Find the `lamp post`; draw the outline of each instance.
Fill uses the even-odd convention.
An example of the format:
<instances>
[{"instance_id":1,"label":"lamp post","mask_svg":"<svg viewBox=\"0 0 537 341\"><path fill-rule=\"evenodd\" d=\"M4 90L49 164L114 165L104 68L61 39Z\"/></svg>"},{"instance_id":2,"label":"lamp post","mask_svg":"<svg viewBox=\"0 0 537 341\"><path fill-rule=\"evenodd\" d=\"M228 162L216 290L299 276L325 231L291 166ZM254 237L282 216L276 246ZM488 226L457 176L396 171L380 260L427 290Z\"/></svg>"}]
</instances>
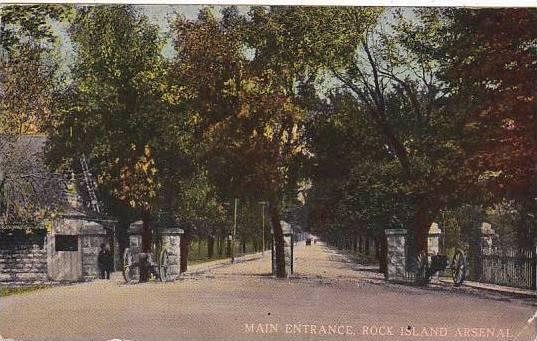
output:
<instances>
[{"instance_id":1,"label":"lamp post","mask_svg":"<svg viewBox=\"0 0 537 341\"><path fill-rule=\"evenodd\" d=\"M238 198L234 198L234 217L233 230L229 233L228 238L229 243L230 241L230 249L231 263L234 263L235 257L235 245L237 225L237 220ZM229 202L223 202L223 204L227 209L231 205Z\"/></svg>"},{"instance_id":2,"label":"lamp post","mask_svg":"<svg viewBox=\"0 0 537 341\"><path fill-rule=\"evenodd\" d=\"M234 201L234 222L232 239L232 243L231 254L232 252L231 259L231 263L234 263L235 259L235 243L236 239L237 221L237 214L238 202L238 198L235 198Z\"/></svg>"},{"instance_id":3,"label":"lamp post","mask_svg":"<svg viewBox=\"0 0 537 341\"><path fill-rule=\"evenodd\" d=\"M262 209L262 255L264 255L265 247L265 230L264 232L265 224L265 205L268 203L265 201L259 201L261 202L257 202L261 205Z\"/></svg>"},{"instance_id":4,"label":"lamp post","mask_svg":"<svg viewBox=\"0 0 537 341\"><path fill-rule=\"evenodd\" d=\"M226 255L231 257L231 247L233 239L233 237L232 233L230 233L228 234L227 243L227 251L225 252L228 254Z\"/></svg>"}]
</instances>

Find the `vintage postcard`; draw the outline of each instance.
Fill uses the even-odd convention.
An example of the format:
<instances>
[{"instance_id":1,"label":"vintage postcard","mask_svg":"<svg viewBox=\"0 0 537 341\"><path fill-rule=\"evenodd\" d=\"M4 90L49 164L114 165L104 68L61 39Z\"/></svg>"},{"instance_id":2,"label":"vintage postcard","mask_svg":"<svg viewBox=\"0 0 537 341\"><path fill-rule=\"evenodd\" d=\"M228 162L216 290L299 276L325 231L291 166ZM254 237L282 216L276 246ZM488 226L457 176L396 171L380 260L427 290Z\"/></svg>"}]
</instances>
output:
<instances>
[{"instance_id":1,"label":"vintage postcard","mask_svg":"<svg viewBox=\"0 0 537 341\"><path fill-rule=\"evenodd\" d=\"M356 340L537 341L537 8L330 6L115 4L0 4L0 341Z\"/></svg>"}]
</instances>

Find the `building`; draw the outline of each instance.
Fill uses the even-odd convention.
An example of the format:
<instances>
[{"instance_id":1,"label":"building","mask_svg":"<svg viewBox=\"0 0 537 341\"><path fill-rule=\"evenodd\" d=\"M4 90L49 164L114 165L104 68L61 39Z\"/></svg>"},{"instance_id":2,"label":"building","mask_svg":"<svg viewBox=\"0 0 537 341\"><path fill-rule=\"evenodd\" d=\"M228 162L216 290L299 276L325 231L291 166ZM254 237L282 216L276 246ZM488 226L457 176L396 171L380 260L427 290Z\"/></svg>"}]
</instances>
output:
<instances>
[{"instance_id":1,"label":"building","mask_svg":"<svg viewBox=\"0 0 537 341\"><path fill-rule=\"evenodd\" d=\"M0 283L18 283L58 281L77 281L90 280L98 277L97 258L101 242L109 244L113 250L117 250L117 242L115 236L115 226L116 222L92 211L85 192L83 177L72 174L58 174L49 170L45 163L45 154L46 136L22 136L12 137L2 136L0 140Z\"/></svg>"}]
</instances>

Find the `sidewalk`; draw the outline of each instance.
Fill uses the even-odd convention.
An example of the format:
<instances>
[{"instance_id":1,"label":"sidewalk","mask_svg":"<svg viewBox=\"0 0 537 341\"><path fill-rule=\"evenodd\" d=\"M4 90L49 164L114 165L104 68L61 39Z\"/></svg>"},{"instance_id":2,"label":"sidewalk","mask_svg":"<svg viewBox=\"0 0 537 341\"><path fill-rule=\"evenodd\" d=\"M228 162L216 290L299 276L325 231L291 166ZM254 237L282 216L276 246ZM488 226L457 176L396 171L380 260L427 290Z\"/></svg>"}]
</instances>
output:
<instances>
[{"instance_id":1,"label":"sidewalk","mask_svg":"<svg viewBox=\"0 0 537 341\"><path fill-rule=\"evenodd\" d=\"M187 266L189 267L185 273L181 274L182 276L187 275L195 275L203 273L210 270L227 266L232 264L230 258L226 258L213 261L204 262ZM264 252L264 256L261 252L249 254L237 257L235 259L233 264L237 264L250 261L256 260L270 255L270 250Z\"/></svg>"},{"instance_id":2,"label":"sidewalk","mask_svg":"<svg viewBox=\"0 0 537 341\"><path fill-rule=\"evenodd\" d=\"M519 297L524 298L537 298L537 291L535 290L503 286L494 284L471 281L465 280L460 287L463 288L470 288L488 291L491 292L510 295ZM446 284L454 284L448 277L440 277L439 281Z\"/></svg>"}]
</instances>

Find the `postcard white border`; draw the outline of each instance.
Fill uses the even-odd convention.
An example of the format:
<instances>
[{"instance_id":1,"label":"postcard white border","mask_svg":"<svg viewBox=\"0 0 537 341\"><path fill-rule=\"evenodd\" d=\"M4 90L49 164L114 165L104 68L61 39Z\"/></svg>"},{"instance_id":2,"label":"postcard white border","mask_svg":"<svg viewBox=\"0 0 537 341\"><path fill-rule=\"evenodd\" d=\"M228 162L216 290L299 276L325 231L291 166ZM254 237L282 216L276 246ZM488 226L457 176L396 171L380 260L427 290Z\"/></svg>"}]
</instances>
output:
<instances>
[{"instance_id":1,"label":"postcard white border","mask_svg":"<svg viewBox=\"0 0 537 341\"><path fill-rule=\"evenodd\" d=\"M457 7L530 7L537 8L537 0L338 0L334 1L326 0L194 0L107 0L54 0L50 1L32 0L0 0L0 4L25 4L48 3L75 3L98 4L125 4L148 5L156 5L160 4L167 5L242 5L246 6L250 5L290 5L313 6L392 6L418 7L422 6Z\"/></svg>"}]
</instances>

